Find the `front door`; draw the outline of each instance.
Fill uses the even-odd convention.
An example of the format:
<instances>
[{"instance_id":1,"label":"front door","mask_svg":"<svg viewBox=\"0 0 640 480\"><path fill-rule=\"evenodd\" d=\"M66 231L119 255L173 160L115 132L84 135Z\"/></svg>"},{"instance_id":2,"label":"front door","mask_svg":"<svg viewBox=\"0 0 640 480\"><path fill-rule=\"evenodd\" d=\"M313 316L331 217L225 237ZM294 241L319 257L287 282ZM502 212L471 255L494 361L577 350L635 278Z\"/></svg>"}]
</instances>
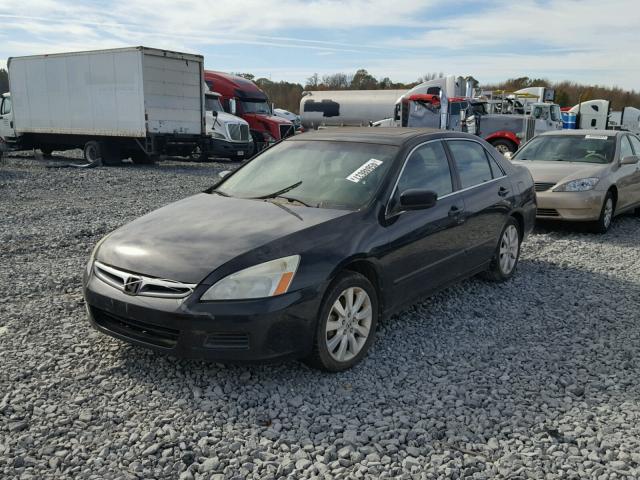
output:
<instances>
[{"instance_id":1,"label":"front door","mask_svg":"<svg viewBox=\"0 0 640 480\"><path fill-rule=\"evenodd\" d=\"M2 97L0 101L0 138L5 139L5 140L9 139L13 140L15 137L15 132L13 128L13 118L11 101L11 97Z\"/></svg>"},{"instance_id":2,"label":"front door","mask_svg":"<svg viewBox=\"0 0 640 480\"><path fill-rule=\"evenodd\" d=\"M416 148L409 154L387 207L386 218L388 237L386 253L381 256L382 266L392 280L393 305L402 305L421 296L458 276L465 265L464 256L466 245L464 230L464 203L460 195L454 192L454 185L450 164L441 141L437 140L424 143ZM435 206L423 210L403 211L399 205L400 193L410 189L422 189L434 191L439 195Z\"/></svg>"},{"instance_id":3,"label":"front door","mask_svg":"<svg viewBox=\"0 0 640 480\"><path fill-rule=\"evenodd\" d=\"M631 174L630 179L631 186L630 187L630 192L629 205L640 206L640 163L630 166L635 168ZM633 149L635 155L640 157L640 140L637 136L633 135L628 135L628 139L629 139Z\"/></svg>"},{"instance_id":4,"label":"front door","mask_svg":"<svg viewBox=\"0 0 640 480\"><path fill-rule=\"evenodd\" d=\"M636 176L638 165L620 165L617 174L618 179L617 182L618 196L616 210L619 211L628 207L634 203L635 191L636 187L635 183L637 180ZM635 155L628 135L622 135L620 139L620 144L618 148L618 162L628 156Z\"/></svg>"}]
</instances>

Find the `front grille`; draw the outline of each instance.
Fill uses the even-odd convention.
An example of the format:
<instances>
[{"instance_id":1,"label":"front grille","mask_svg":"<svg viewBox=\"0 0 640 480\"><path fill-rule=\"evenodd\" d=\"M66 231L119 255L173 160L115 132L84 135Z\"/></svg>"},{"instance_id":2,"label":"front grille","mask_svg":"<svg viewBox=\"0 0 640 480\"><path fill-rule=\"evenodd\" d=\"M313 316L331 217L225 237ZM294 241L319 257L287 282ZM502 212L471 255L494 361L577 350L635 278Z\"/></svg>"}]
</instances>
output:
<instances>
[{"instance_id":1,"label":"front grille","mask_svg":"<svg viewBox=\"0 0 640 480\"><path fill-rule=\"evenodd\" d=\"M227 129L231 140L236 141L245 141L243 142L249 141L249 129L248 125L240 124L228 124Z\"/></svg>"},{"instance_id":2,"label":"front grille","mask_svg":"<svg viewBox=\"0 0 640 480\"><path fill-rule=\"evenodd\" d=\"M541 192L549 190L554 186L555 186L555 183L545 182L535 182L535 191L537 192Z\"/></svg>"},{"instance_id":3,"label":"front grille","mask_svg":"<svg viewBox=\"0 0 640 480\"><path fill-rule=\"evenodd\" d=\"M196 285L194 284L186 284L170 280L143 276L127 272L104 264L100 262L95 261L93 270L96 277L111 286L129 295L154 297L165 298L183 298L191 294Z\"/></svg>"},{"instance_id":4,"label":"front grille","mask_svg":"<svg viewBox=\"0 0 640 480\"><path fill-rule=\"evenodd\" d=\"M281 125L279 126L280 130L280 138L283 139L288 137L294 135L295 131L294 130L294 126L292 125Z\"/></svg>"},{"instance_id":5,"label":"front grille","mask_svg":"<svg viewBox=\"0 0 640 480\"><path fill-rule=\"evenodd\" d=\"M556 217L560 215L556 209L544 208L538 208L537 211L537 216L543 216Z\"/></svg>"},{"instance_id":6,"label":"front grille","mask_svg":"<svg viewBox=\"0 0 640 480\"><path fill-rule=\"evenodd\" d=\"M149 344L164 348L174 348L177 342L180 332L177 330L150 324L136 320L128 319L91 306L91 313L94 320L98 325L107 330L128 338Z\"/></svg>"},{"instance_id":7,"label":"front grille","mask_svg":"<svg viewBox=\"0 0 640 480\"><path fill-rule=\"evenodd\" d=\"M206 338L204 346L208 348L219 349L225 349L244 350L249 349L249 335L245 333L214 333L216 334L211 334Z\"/></svg>"}]
</instances>

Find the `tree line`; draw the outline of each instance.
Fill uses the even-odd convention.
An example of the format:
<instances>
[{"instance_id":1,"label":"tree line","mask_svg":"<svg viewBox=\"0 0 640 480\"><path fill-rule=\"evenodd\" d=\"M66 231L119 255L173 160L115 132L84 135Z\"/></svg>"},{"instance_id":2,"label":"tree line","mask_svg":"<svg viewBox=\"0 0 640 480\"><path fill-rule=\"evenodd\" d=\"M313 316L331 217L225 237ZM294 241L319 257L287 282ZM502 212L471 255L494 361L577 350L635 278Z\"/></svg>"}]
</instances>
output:
<instances>
[{"instance_id":1,"label":"tree line","mask_svg":"<svg viewBox=\"0 0 640 480\"><path fill-rule=\"evenodd\" d=\"M395 82L388 77L377 79L365 69L359 69L354 74L338 73L320 76L316 73L308 77L304 85L284 81L274 82L265 78L256 78L250 74L239 74L244 77L254 81L268 95L270 100L278 107L297 113L299 109L299 103L304 90L365 90L398 89L408 90L422 82L445 76L442 72L428 73L409 83ZM524 76L510 79L495 84L482 86L484 90L499 89L509 91L513 91L528 87L541 86L555 89L555 102L562 107L569 107L584 101L595 99L606 99L610 101L612 110L620 110L626 106L640 107L640 92L635 90L626 90L619 87L610 87L599 85L586 85L570 81L553 82L543 78L532 78ZM478 81L470 77L477 87Z\"/></svg>"}]
</instances>

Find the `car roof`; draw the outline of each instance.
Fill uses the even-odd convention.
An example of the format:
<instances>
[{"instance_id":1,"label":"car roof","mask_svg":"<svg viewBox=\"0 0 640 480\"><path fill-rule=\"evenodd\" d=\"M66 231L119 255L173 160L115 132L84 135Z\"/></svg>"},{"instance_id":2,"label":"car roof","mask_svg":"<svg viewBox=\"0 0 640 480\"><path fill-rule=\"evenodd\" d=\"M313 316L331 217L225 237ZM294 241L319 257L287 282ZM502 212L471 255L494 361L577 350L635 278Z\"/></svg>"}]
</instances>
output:
<instances>
[{"instance_id":1,"label":"car roof","mask_svg":"<svg viewBox=\"0 0 640 480\"><path fill-rule=\"evenodd\" d=\"M540 134L544 136L563 135L589 135L608 136L613 137L623 133L630 133L625 131L613 130L608 130L586 129L564 129L562 130L557 130L544 132Z\"/></svg>"},{"instance_id":2,"label":"car roof","mask_svg":"<svg viewBox=\"0 0 640 480\"><path fill-rule=\"evenodd\" d=\"M286 141L311 140L337 141L392 145L396 146L400 146L417 137L438 138L450 137L461 138L471 137L470 135L456 132L447 132L442 130L429 128L373 127L332 127L328 128L311 131L288 138Z\"/></svg>"}]
</instances>

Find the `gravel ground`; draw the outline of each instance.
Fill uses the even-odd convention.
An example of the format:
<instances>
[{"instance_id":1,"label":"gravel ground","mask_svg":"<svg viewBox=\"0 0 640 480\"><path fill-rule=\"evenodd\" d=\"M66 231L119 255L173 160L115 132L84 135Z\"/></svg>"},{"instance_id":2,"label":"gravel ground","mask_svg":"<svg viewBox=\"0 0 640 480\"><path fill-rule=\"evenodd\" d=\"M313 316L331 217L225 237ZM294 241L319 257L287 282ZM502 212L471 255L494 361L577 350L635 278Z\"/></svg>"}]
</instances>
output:
<instances>
[{"instance_id":1,"label":"gravel ground","mask_svg":"<svg viewBox=\"0 0 640 480\"><path fill-rule=\"evenodd\" d=\"M601 237L566 228L540 229L525 244L517 277L501 286L472 278L381 323L376 344L365 361L351 371L335 375L314 371L297 362L266 366L228 366L164 357L93 332L87 322L81 294L81 272L95 242L107 232L147 211L204 189L226 165L167 162L151 167L127 166L84 170L46 167L64 164L64 159L50 163L12 156L0 164L0 410L0 478L132 478L222 479L227 478L502 478L615 479L640 477L640 325L640 220L630 216L617 219L611 232Z\"/></svg>"}]
</instances>

